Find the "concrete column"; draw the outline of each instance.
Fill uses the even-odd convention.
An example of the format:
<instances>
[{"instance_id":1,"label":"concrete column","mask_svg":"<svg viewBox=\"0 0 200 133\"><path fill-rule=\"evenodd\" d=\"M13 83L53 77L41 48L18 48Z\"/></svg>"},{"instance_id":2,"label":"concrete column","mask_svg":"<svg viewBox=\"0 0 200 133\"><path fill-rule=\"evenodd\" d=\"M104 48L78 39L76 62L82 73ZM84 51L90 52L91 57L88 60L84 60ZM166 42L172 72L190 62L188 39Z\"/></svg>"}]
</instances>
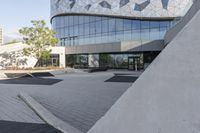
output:
<instances>
[{"instance_id":1,"label":"concrete column","mask_svg":"<svg viewBox=\"0 0 200 133\"><path fill-rule=\"evenodd\" d=\"M60 56L59 61L59 65L60 63L59 67L64 68L66 67L66 54L65 47L56 47L52 48L52 54L59 54L59 58Z\"/></svg>"},{"instance_id":2,"label":"concrete column","mask_svg":"<svg viewBox=\"0 0 200 133\"><path fill-rule=\"evenodd\" d=\"M90 54L88 57L88 61L89 63L88 62L89 67L99 67L99 54Z\"/></svg>"},{"instance_id":3,"label":"concrete column","mask_svg":"<svg viewBox=\"0 0 200 133\"><path fill-rule=\"evenodd\" d=\"M60 56L59 60L60 66L61 68L65 68L66 66L66 56L65 52L61 53L58 55Z\"/></svg>"}]
</instances>

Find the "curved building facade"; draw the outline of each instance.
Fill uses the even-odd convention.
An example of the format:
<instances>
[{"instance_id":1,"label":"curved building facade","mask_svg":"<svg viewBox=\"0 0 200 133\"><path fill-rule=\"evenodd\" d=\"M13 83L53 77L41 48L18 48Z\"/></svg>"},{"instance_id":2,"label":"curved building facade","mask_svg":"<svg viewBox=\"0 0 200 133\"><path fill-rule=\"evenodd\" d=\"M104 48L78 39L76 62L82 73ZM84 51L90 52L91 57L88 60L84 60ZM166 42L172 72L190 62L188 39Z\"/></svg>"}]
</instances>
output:
<instances>
[{"instance_id":1,"label":"curved building facade","mask_svg":"<svg viewBox=\"0 0 200 133\"><path fill-rule=\"evenodd\" d=\"M144 69L157 56L164 46L163 43L163 39L166 31L176 24L189 8L192 3L192 0L86 0L51 0L51 21L53 29L57 32L56 36L60 41L59 45L66 47L66 66L77 67L100 67L119 68L136 70L134 69Z\"/></svg>"}]
</instances>

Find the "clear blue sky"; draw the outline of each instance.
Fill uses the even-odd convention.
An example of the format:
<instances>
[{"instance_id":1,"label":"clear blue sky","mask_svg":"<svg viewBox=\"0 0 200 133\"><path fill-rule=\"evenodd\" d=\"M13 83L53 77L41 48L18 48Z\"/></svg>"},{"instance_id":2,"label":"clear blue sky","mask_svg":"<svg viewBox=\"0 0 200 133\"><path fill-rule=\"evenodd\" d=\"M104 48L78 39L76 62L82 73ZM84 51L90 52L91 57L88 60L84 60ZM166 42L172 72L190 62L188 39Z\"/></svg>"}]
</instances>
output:
<instances>
[{"instance_id":1,"label":"clear blue sky","mask_svg":"<svg viewBox=\"0 0 200 133\"><path fill-rule=\"evenodd\" d=\"M6 33L16 32L20 27L29 26L30 26L30 21L33 20L37 20L44 19L48 24L48 26L50 26L49 22L50 16L50 0L1 0L0 3L0 27L4 27L3 28Z\"/></svg>"}]
</instances>

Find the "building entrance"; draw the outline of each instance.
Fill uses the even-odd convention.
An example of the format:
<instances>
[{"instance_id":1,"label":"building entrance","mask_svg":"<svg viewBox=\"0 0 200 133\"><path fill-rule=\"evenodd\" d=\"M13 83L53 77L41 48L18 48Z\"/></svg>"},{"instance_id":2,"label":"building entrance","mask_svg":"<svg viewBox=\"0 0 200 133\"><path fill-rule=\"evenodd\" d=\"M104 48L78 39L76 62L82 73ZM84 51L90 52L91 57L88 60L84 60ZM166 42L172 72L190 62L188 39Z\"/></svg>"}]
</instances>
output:
<instances>
[{"instance_id":1,"label":"building entrance","mask_svg":"<svg viewBox=\"0 0 200 133\"><path fill-rule=\"evenodd\" d=\"M139 71L140 69L140 57L129 57L128 60L128 69L130 70Z\"/></svg>"}]
</instances>

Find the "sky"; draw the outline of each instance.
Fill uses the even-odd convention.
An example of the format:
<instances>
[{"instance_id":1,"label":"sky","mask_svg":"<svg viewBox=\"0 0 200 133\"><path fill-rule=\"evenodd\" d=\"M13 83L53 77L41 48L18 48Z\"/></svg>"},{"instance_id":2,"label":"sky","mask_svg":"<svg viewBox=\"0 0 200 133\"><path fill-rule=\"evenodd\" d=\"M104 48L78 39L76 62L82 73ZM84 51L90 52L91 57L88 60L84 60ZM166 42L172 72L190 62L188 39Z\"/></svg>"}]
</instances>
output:
<instances>
[{"instance_id":1,"label":"sky","mask_svg":"<svg viewBox=\"0 0 200 133\"><path fill-rule=\"evenodd\" d=\"M0 3L0 27L2 27L3 28L4 36L15 36L17 33L18 29L19 29L22 27L30 26L30 21L33 20L42 20L42 19L46 21L48 26L50 27L50 0L1 0Z\"/></svg>"}]
</instances>

